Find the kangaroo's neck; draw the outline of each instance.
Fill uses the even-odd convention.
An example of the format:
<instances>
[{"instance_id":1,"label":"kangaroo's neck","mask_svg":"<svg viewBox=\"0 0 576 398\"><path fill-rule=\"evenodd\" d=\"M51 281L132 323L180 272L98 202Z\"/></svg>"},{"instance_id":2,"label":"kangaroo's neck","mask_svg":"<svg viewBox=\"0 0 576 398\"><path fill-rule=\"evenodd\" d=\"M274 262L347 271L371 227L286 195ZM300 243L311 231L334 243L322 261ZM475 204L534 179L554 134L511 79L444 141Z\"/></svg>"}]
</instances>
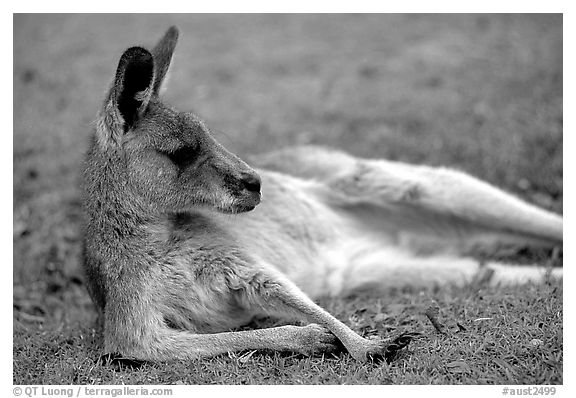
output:
<instances>
[{"instance_id":1,"label":"kangaroo's neck","mask_svg":"<svg viewBox=\"0 0 576 398\"><path fill-rule=\"evenodd\" d=\"M157 226L163 222L159 214L149 207L135 191L128 182L128 174L125 163L121 156L111 153L94 152L89 154L85 172L84 197L84 204L87 215L87 232L95 239L100 240L97 244L120 250L130 246L130 241L146 242ZM147 242L148 246L153 242Z\"/></svg>"}]
</instances>

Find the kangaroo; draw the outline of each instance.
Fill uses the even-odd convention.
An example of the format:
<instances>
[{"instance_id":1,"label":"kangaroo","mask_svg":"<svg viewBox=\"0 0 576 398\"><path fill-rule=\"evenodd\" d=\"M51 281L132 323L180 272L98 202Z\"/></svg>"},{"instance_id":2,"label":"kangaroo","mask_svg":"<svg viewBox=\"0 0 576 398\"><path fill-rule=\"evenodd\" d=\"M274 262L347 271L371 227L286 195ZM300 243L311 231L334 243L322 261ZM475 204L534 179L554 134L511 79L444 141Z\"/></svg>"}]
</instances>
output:
<instances>
[{"instance_id":1,"label":"kangaroo","mask_svg":"<svg viewBox=\"0 0 576 398\"><path fill-rule=\"evenodd\" d=\"M313 301L321 296L346 296L359 291L378 294L392 287L408 285L419 287L468 284L481 277L489 284L540 282L546 278L546 267L508 265L477 260L479 254L529 246L552 248L563 243L562 217L529 204L460 171L381 160L360 159L335 150L313 147L290 148L252 158L255 169L217 143L203 121L190 112L180 112L162 103L159 94L168 71L178 37L178 29L171 27L151 52L141 47L129 47L121 56L114 79L96 121L84 168L84 201L85 209L84 266L88 290L103 322L104 351L140 360L158 361L203 358L234 351L266 349L311 354L336 350L342 345L358 362L380 356L386 349L386 340L364 339ZM250 322L256 315L303 321L304 326L289 325L255 330L231 331ZM554 277L562 277L561 267L551 271Z\"/></svg>"}]
</instances>

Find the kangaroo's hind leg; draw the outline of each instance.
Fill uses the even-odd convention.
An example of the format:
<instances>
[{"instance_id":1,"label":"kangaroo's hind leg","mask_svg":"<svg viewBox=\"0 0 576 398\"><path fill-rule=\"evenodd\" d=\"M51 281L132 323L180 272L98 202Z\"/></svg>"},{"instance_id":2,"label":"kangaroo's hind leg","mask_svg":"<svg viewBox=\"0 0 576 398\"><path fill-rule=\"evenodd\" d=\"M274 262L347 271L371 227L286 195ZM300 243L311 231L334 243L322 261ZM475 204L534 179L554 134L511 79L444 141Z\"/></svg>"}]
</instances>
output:
<instances>
[{"instance_id":1,"label":"kangaroo's hind leg","mask_svg":"<svg viewBox=\"0 0 576 398\"><path fill-rule=\"evenodd\" d=\"M456 237L464 252L475 246L499 247L508 245L553 247L562 243L563 237L563 222L560 216L531 205L493 186L464 173L449 169L410 165L402 163L379 160L358 160L354 167L346 170L334 176L326 182L334 191L343 193L345 198L350 201L349 209L367 204L392 212L397 216L403 215L412 222L412 226L422 225L420 232L427 230L429 234L451 234Z\"/></svg>"},{"instance_id":2,"label":"kangaroo's hind leg","mask_svg":"<svg viewBox=\"0 0 576 398\"><path fill-rule=\"evenodd\" d=\"M464 173L444 168L436 168L389 161L360 159L335 150L318 147L295 147L259 156L253 160L258 166L317 181L328 188L317 192L321 199L340 209L344 209L352 215L366 218L370 221L392 224L396 235L404 234L406 241L415 242L432 238L433 244L440 244L439 236L444 247L462 254L478 251L494 252L511 247L539 246L550 247L561 245L563 237L563 226L562 217L529 204L487 183Z\"/></svg>"}]
</instances>

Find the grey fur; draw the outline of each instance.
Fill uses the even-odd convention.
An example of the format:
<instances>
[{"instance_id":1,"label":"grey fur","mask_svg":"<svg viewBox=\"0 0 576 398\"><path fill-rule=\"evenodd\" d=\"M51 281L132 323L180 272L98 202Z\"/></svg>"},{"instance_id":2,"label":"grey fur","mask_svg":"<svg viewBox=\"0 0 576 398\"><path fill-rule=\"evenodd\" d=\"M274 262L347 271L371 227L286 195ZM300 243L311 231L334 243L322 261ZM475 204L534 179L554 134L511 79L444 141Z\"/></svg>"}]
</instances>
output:
<instances>
[{"instance_id":1,"label":"grey fur","mask_svg":"<svg viewBox=\"0 0 576 398\"><path fill-rule=\"evenodd\" d=\"M385 268L396 261L407 261L408 283L435 281L461 284L478 272L476 263L461 257L469 245L480 244L493 249L505 241L554 245L562 240L560 217L528 206L470 177L443 171L357 159L344 154L317 149L289 150L260 158L260 163L285 173L253 169L214 140L205 124L193 114L176 111L161 102L159 91L168 70L179 34L172 26L152 51L134 46L122 54L114 81L96 121L96 130L87 155L84 173L84 203L87 216L84 243L84 264L89 292L102 318L105 351L143 360L194 359L236 350L259 349L289 350L308 354L336 350L338 339L355 359L363 361L384 354L385 342L364 339L310 300L320 294L348 294L352 288L407 281L396 268ZM438 257L438 264L451 263L455 268L435 269L416 256L378 257L385 246L404 254L421 250L416 242L420 231L435 254L450 253L454 257ZM228 331L249 322L256 314L304 320L316 324L237 332ZM493 200L492 207L474 203L466 198L477 193ZM452 183L468 190L448 197L453 206L446 211L444 193L450 196ZM262 205L260 190L262 177L266 191ZM349 238L351 246L342 246L343 238ZM354 241L364 251L356 255ZM503 216L495 212L501 203Z\"/></svg>"}]
</instances>

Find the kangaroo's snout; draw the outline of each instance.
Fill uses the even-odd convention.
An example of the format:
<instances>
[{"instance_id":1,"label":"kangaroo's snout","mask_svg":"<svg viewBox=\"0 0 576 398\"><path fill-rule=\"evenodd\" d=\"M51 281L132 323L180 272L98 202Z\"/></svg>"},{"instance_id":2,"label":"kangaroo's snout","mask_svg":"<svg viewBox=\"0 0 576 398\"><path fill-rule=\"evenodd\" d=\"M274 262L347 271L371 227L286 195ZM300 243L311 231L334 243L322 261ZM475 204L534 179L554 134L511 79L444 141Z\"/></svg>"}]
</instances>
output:
<instances>
[{"instance_id":1,"label":"kangaroo's snout","mask_svg":"<svg viewBox=\"0 0 576 398\"><path fill-rule=\"evenodd\" d=\"M234 212L245 212L253 210L261 201L261 177L254 171L250 172L243 172L237 180L237 185L239 189L236 193L236 202L234 208Z\"/></svg>"},{"instance_id":2,"label":"kangaroo's snout","mask_svg":"<svg viewBox=\"0 0 576 398\"><path fill-rule=\"evenodd\" d=\"M255 174L247 174L241 178L241 181L245 189L251 192L260 193L261 191L261 179L259 175L254 173Z\"/></svg>"},{"instance_id":3,"label":"kangaroo's snout","mask_svg":"<svg viewBox=\"0 0 576 398\"><path fill-rule=\"evenodd\" d=\"M261 195L262 181L260 175L240 158L226 150L223 146L212 139L210 142L212 143L211 149L212 153L213 169L217 171L220 176L219 180L222 185L220 188L224 190L225 195L230 195L232 200L229 204L219 208L225 212L241 213L253 210L261 202Z\"/></svg>"}]
</instances>

